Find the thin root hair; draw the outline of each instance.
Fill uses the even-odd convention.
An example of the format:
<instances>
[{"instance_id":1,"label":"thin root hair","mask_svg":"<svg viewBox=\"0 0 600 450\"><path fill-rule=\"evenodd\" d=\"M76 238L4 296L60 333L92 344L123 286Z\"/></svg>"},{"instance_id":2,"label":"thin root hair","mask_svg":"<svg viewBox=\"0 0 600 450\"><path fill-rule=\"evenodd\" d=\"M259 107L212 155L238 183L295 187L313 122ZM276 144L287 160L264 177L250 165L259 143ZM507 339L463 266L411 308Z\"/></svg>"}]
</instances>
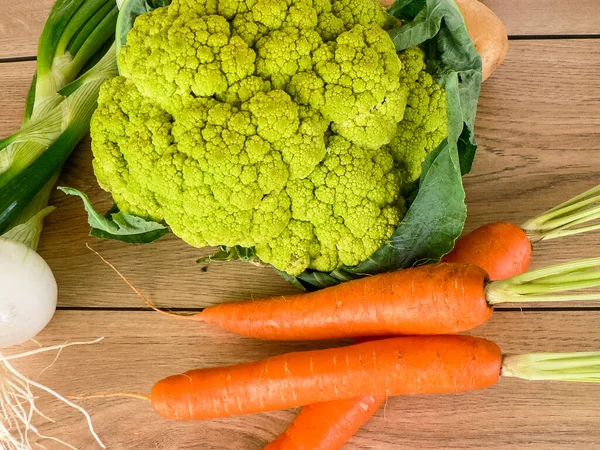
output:
<instances>
[{"instance_id":1,"label":"thin root hair","mask_svg":"<svg viewBox=\"0 0 600 450\"><path fill-rule=\"evenodd\" d=\"M159 308L151 302L137 289L134 284L127 279L114 265L103 257L99 252L94 249L86 242L86 247L95 254L118 275L136 294L139 298L143 300L146 305L153 310L167 316L192 320L193 314L188 315L184 314L175 313L170 311Z\"/></svg>"}]
</instances>

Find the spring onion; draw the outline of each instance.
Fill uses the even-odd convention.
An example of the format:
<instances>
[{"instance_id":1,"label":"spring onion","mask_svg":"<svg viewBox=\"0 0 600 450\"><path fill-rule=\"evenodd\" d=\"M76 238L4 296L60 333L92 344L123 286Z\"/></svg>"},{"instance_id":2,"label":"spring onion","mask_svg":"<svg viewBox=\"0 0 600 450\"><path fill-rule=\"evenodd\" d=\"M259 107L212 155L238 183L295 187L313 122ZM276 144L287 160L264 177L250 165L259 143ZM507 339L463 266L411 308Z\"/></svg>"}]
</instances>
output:
<instances>
[{"instance_id":1,"label":"spring onion","mask_svg":"<svg viewBox=\"0 0 600 450\"><path fill-rule=\"evenodd\" d=\"M36 252L45 217L55 209L47 203L63 164L80 140L87 134L91 117L96 107L100 86L104 81L117 75L116 55L114 37L118 9L115 0L57 0L50 12L39 41L36 70L26 101L24 117L20 131L0 140L0 287L0 349L20 344L34 338L47 324L55 312L57 301L57 284L50 268ZM35 414L45 417L36 406L32 388L40 389L84 413L97 444L104 446L94 432L86 412L50 389L20 374L8 361L15 358L30 356L48 349L8 356L0 353L0 449L30 450L30 434L76 448L52 436L43 436L32 423Z\"/></svg>"},{"instance_id":2,"label":"spring onion","mask_svg":"<svg viewBox=\"0 0 600 450\"><path fill-rule=\"evenodd\" d=\"M50 194L63 164L76 145L88 133L90 118L95 108L100 85L106 80L116 75L116 60L113 36L118 11L114 0L58 0L52 8L39 42L37 68L26 102L25 115L21 129L12 135L0 140L0 268L0 283L3 287L0 297L0 348L21 343L30 339L44 327L53 315L56 304L56 283L50 269L36 251L45 216L54 209L47 206Z\"/></svg>"}]
</instances>

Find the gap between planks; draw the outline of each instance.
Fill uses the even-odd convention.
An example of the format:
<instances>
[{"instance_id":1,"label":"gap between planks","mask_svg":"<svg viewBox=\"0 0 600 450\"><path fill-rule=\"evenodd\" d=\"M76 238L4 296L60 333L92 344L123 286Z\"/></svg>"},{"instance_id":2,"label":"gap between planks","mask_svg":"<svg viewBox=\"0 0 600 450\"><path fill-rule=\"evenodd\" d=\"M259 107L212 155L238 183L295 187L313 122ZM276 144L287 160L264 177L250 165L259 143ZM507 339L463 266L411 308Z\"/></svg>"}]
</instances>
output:
<instances>
[{"instance_id":1,"label":"gap between planks","mask_svg":"<svg viewBox=\"0 0 600 450\"><path fill-rule=\"evenodd\" d=\"M19 57L12 57L0 58L0 64L5 63L12 63L23 62L36 61L38 57L34 56L23 56Z\"/></svg>"},{"instance_id":2,"label":"gap between planks","mask_svg":"<svg viewBox=\"0 0 600 450\"><path fill-rule=\"evenodd\" d=\"M590 39L600 39L600 34L564 34L562 35L509 35L507 39L516 41L519 40L567 40Z\"/></svg>"}]
</instances>

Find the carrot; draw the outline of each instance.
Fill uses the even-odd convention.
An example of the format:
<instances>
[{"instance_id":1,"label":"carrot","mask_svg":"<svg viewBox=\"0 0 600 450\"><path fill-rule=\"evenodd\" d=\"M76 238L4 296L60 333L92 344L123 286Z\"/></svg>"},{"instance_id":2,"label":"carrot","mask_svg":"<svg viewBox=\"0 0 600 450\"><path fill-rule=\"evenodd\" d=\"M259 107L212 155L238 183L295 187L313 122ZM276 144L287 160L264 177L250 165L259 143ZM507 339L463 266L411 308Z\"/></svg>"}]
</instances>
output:
<instances>
[{"instance_id":1,"label":"carrot","mask_svg":"<svg viewBox=\"0 0 600 450\"><path fill-rule=\"evenodd\" d=\"M459 392L487 387L495 383L499 377L501 365L501 350L492 342L468 336L430 336L424 337L400 337L362 343L339 348L291 353L272 357L261 361L230 366L194 370L165 378L154 385L150 398L153 407L163 417L182 420L200 420L303 406L309 404L356 397L362 395L376 394L391 395Z\"/></svg>"},{"instance_id":2,"label":"carrot","mask_svg":"<svg viewBox=\"0 0 600 450\"><path fill-rule=\"evenodd\" d=\"M486 300L484 289L487 274L475 265L446 264L442 263L413 268L351 281L314 292L238 302L228 302L209 307L191 317L196 320L216 324L230 331L249 337L278 340L330 339L350 337L407 334L448 334L470 329L488 319L493 312Z\"/></svg>"},{"instance_id":3,"label":"carrot","mask_svg":"<svg viewBox=\"0 0 600 450\"><path fill-rule=\"evenodd\" d=\"M600 286L600 258L585 259L548 267L503 280L488 282L486 271L472 264L437 263L354 280L315 292L225 303L209 307L198 313L185 315L164 311L156 307L111 264L98 253L92 250L124 280L149 307L163 314L179 318L215 324L235 333L249 337L273 340L310 340L412 334L420 335L435 334L451 334L469 330L485 322L491 317L494 305L504 303L587 301L600 301L600 292L569 294L564 292Z\"/></svg>"},{"instance_id":4,"label":"carrot","mask_svg":"<svg viewBox=\"0 0 600 450\"><path fill-rule=\"evenodd\" d=\"M303 407L300 412L286 430L264 448L264 450L336 450L341 448L380 407L386 399L385 395L368 395L355 398L312 404Z\"/></svg>"},{"instance_id":5,"label":"carrot","mask_svg":"<svg viewBox=\"0 0 600 450\"><path fill-rule=\"evenodd\" d=\"M600 257L554 266L500 281L487 282L487 273L476 265L445 263L427 265L350 281L315 292L220 304L206 308L201 312L188 317L194 320L216 324L235 333L249 337L276 340L302 340L409 334L450 334L470 330L491 318L494 304L513 302L564 301L584 298L576 294L553 294L579 288L581 280L584 287L600 286L600 271L582 274L574 272L593 269L600 264ZM586 295L585 300L600 300L600 293Z\"/></svg>"},{"instance_id":6,"label":"carrot","mask_svg":"<svg viewBox=\"0 0 600 450\"><path fill-rule=\"evenodd\" d=\"M496 222L487 224L458 239L453 250L442 259L447 262L471 263L485 269L492 280L501 280L523 273L528 269L532 255L532 243L581 233L599 229L600 224L585 225L600 218L600 186L597 186L543 213L520 226L507 222Z\"/></svg>"},{"instance_id":7,"label":"carrot","mask_svg":"<svg viewBox=\"0 0 600 450\"><path fill-rule=\"evenodd\" d=\"M273 441L266 446L263 450L339 450L379 409L386 400L386 395L368 395L350 399L338 400L308 405L303 407L286 429ZM367 342L372 339L360 338L355 340L355 343ZM384 339L390 337L382 337L378 339Z\"/></svg>"},{"instance_id":8,"label":"carrot","mask_svg":"<svg viewBox=\"0 0 600 450\"><path fill-rule=\"evenodd\" d=\"M531 262L533 248L529 239L521 227L509 222L494 222L483 225L457 240L454 249L444 257L443 261L451 263L466 262L477 265L485 270L491 279L502 280L526 272Z\"/></svg>"},{"instance_id":9,"label":"carrot","mask_svg":"<svg viewBox=\"0 0 600 450\"><path fill-rule=\"evenodd\" d=\"M503 357L497 345L485 339L469 336L451 335L447 336L409 336L383 339L343 347L284 354L259 361L231 366L199 369L167 377L157 382L149 395L130 393L103 394L79 398L127 396L149 400L155 411L165 418L181 420L203 420L282 409L367 395L399 395L456 393L485 388L494 385L501 375L533 380L554 380L588 382L600 382L600 353L549 354L545 353Z\"/></svg>"}]
</instances>

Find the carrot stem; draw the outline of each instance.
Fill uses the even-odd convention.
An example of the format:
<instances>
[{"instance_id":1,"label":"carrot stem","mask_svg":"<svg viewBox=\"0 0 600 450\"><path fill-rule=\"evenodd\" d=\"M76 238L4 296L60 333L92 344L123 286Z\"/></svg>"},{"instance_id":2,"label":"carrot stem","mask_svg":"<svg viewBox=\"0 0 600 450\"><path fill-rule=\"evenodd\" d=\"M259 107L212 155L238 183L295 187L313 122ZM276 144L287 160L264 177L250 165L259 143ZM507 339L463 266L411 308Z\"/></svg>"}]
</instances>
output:
<instances>
[{"instance_id":1,"label":"carrot stem","mask_svg":"<svg viewBox=\"0 0 600 450\"><path fill-rule=\"evenodd\" d=\"M520 355L507 355L503 357L501 376L514 377L529 380L548 380L578 382L600 382L600 352L581 352L577 353L536 353Z\"/></svg>"},{"instance_id":2,"label":"carrot stem","mask_svg":"<svg viewBox=\"0 0 600 450\"><path fill-rule=\"evenodd\" d=\"M583 233L600 229L600 224L596 224L585 226L581 225L600 219L600 184L579 195L551 209L524 223L521 227L527 234L532 242L558 238Z\"/></svg>"},{"instance_id":3,"label":"carrot stem","mask_svg":"<svg viewBox=\"0 0 600 450\"><path fill-rule=\"evenodd\" d=\"M555 265L532 271L514 277L504 281L509 281L514 284L522 284L528 282L533 282L538 280L556 276L563 275L580 271L594 269L600 266L600 258L590 258L586 259L577 260Z\"/></svg>"},{"instance_id":4,"label":"carrot stem","mask_svg":"<svg viewBox=\"0 0 600 450\"><path fill-rule=\"evenodd\" d=\"M486 287L486 298L490 305L505 303L552 302L560 302L577 300L586 301L600 301L600 290L582 293L566 293L569 292L600 287L600 258L590 258L556 265L533 271L504 280L489 283Z\"/></svg>"},{"instance_id":5,"label":"carrot stem","mask_svg":"<svg viewBox=\"0 0 600 450\"><path fill-rule=\"evenodd\" d=\"M557 211L571 205L579 203L584 200L600 192L600 184L558 205L550 209L549 212Z\"/></svg>"},{"instance_id":6,"label":"carrot stem","mask_svg":"<svg viewBox=\"0 0 600 450\"><path fill-rule=\"evenodd\" d=\"M575 223L583 223L592 220L597 219L600 214L600 207L596 207L580 211L580 210L572 214L557 218L552 220L548 220L540 229L545 230L554 230L563 228L568 225Z\"/></svg>"},{"instance_id":7,"label":"carrot stem","mask_svg":"<svg viewBox=\"0 0 600 450\"><path fill-rule=\"evenodd\" d=\"M563 275L558 275L539 279L535 283L548 284L553 284L558 283L579 281L592 280L596 279L599 275L594 271L575 271L575 272Z\"/></svg>"}]
</instances>

